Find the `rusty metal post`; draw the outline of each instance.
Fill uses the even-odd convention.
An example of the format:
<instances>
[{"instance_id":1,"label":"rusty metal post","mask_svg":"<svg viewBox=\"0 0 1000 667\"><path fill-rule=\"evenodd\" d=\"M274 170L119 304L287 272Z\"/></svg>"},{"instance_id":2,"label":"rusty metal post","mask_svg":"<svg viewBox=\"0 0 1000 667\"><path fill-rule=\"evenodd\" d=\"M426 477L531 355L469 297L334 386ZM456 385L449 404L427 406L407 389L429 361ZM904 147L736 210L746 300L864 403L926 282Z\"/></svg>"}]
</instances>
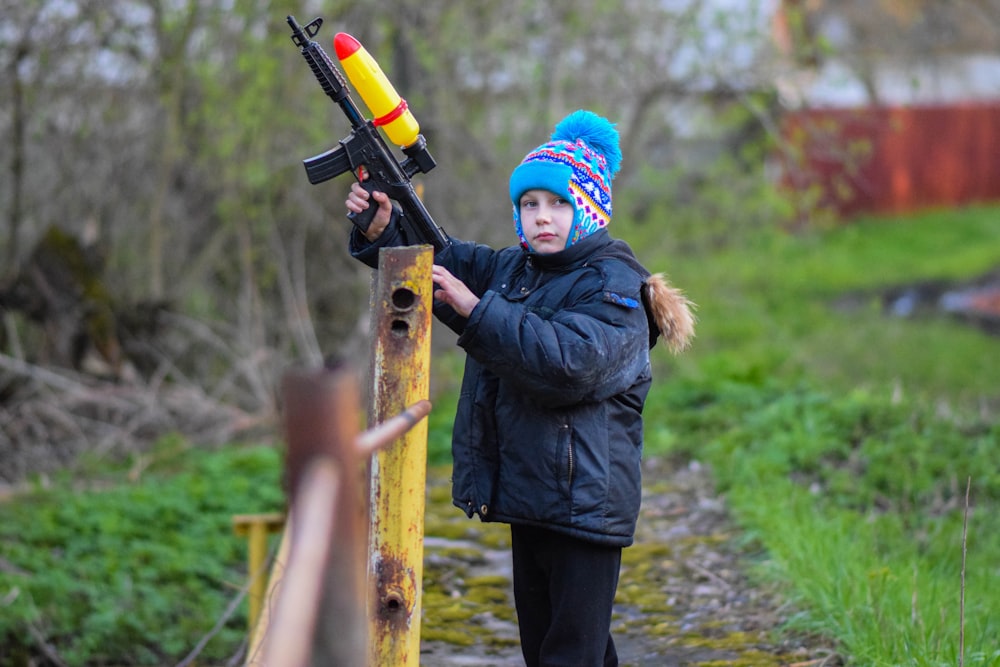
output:
<instances>
[{"instance_id":1,"label":"rusty metal post","mask_svg":"<svg viewBox=\"0 0 1000 667\"><path fill-rule=\"evenodd\" d=\"M382 667L419 666L427 437L427 426L424 420L372 459L370 472L371 520L369 575L374 585L369 603L370 629L370 664ZM427 398L429 391L433 253L430 245L382 249L380 253L378 273L372 296L373 330L371 369L372 390L369 424L381 423L407 406Z\"/></svg>"},{"instance_id":2,"label":"rusty metal post","mask_svg":"<svg viewBox=\"0 0 1000 667\"><path fill-rule=\"evenodd\" d=\"M290 539L290 559L278 586L273 619L269 618L260 645L250 645L264 660L258 664L264 667L308 667L312 665L323 665L327 667L364 667L367 656L363 640L355 641L360 620L364 615L364 599L352 594L358 590L347 586L345 599L338 599L339 592L329 585L334 568L328 567L334 559L331 553L337 548L334 538L337 531L335 517L341 514L340 492L343 475L337 462L330 457L319 457L305 469L298 489L294 513L289 516L294 528L286 532ZM329 631L340 625L346 625L340 645L331 653L324 652L331 646ZM321 617L321 608L340 612L329 618Z\"/></svg>"},{"instance_id":3,"label":"rusty metal post","mask_svg":"<svg viewBox=\"0 0 1000 667\"><path fill-rule=\"evenodd\" d=\"M273 564L263 604L250 638L245 667L364 667L370 664L367 641L369 588L365 571L369 513L363 462L420 423L431 410L430 401L419 400L401 413L379 423L351 440L360 416L358 389L350 380L354 376L342 368L314 373L289 372L283 380L288 444L286 476L291 507L278 553ZM261 522L260 514L246 519Z\"/></svg>"},{"instance_id":4,"label":"rusty metal post","mask_svg":"<svg viewBox=\"0 0 1000 667\"><path fill-rule=\"evenodd\" d=\"M319 593L319 606L314 616L314 629L303 627L297 630L305 635L300 641L311 645L310 664L343 667L363 667L367 664L367 645L365 551L367 544L367 503L364 486L364 466L356 445L361 415L358 378L354 372L342 368L317 372L289 372L282 383L288 446L287 481L291 500L290 527L292 538L290 562L296 562L299 547L302 553L323 551L305 547L310 539L330 544L329 549L323 556L322 576L312 584ZM318 525L304 526L300 522L323 515L322 511L299 513L298 502L310 502L299 494L307 488L303 484L315 467L325 461L332 462L339 471L334 511ZM293 605L307 605L307 600L290 600ZM292 664L280 656L274 656L283 664ZM279 616L275 621L288 621L287 617ZM272 660L267 667L275 667L277 663Z\"/></svg>"}]
</instances>

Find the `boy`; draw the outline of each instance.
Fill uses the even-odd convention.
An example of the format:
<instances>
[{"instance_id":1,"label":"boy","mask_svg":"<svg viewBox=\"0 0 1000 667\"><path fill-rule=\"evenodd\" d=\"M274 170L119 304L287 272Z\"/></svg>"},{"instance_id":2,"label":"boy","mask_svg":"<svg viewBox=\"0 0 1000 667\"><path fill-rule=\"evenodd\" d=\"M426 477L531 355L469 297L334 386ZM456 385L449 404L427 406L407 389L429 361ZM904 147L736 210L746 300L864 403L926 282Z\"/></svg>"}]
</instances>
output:
<instances>
[{"instance_id":1,"label":"boy","mask_svg":"<svg viewBox=\"0 0 1000 667\"><path fill-rule=\"evenodd\" d=\"M467 357L453 434L453 502L471 517L511 524L514 595L523 655L528 667L564 665L575 667L619 664L610 626L623 548L632 544L641 496L642 410L651 381L649 350L661 334L676 353L693 337L693 320L686 297L641 266L626 243L610 238L607 228L611 218L611 182L621 163L617 129L604 118L582 109L560 121L550 141L529 153L511 175L509 187L519 245L496 251L486 246L457 240L437 254L433 268L435 315L457 333ZM367 233L352 232L352 255L376 267L378 247L407 243L387 196L377 192L370 195L379 208ZM370 206L369 195L355 183L345 205L358 213Z\"/></svg>"}]
</instances>

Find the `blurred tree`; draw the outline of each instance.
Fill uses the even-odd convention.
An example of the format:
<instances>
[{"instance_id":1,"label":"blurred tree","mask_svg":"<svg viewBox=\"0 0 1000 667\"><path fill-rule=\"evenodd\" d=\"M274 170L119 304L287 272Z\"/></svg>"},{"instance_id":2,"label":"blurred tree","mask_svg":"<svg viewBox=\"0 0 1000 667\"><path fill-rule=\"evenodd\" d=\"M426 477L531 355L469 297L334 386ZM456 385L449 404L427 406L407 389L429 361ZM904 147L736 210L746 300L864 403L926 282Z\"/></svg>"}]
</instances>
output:
<instances>
[{"instance_id":1,"label":"blurred tree","mask_svg":"<svg viewBox=\"0 0 1000 667\"><path fill-rule=\"evenodd\" d=\"M286 5L258 0L226 4L203 0L0 0L0 90L11 91L0 118L0 138L13 149L0 182L5 217L4 254L13 266L46 228L55 225L78 237L89 223L110 251L106 274L117 299L125 301L168 300L179 314L210 325L215 343L174 347L176 377L230 376L229 361L237 360L249 401L269 401L274 375L292 360L316 361L329 353L364 354L369 271L348 257L343 242L349 230L342 207L349 178L311 187L300 166L302 159L330 148L350 130L339 109L325 97L289 39ZM304 2L293 9L303 23L320 13L326 22L318 38L332 55L331 39L338 30L352 33L371 51L415 112L439 167L422 179L427 205L443 228L457 236L499 245L513 242L506 185L510 170L528 150L544 141L560 117L577 108L589 107L619 123L626 161L616 184L616 217L647 224L651 235L665 236L659 224L673 202L684 201L693 223L671 229L697 235L698 201L721 200L692 175L712 172L711 164L766 136L768 73L761 37L766 25L759 3L690 0L650 3L639 0L514 0L508 3L456 3L445 0L393 0L382 3ZM756 154L727 169L726 178L747 180L746 195L768 185ZM706 213L725 221L734 211L714 206Z\"/></svg>"},{"instance_id":2,"label":"blurred tree","mask_svg":"<svg viewBox=\"0 0 1000 667\"><path fill-rule=\"evenodd\" d=\"M935 0L791 0L782 0L783 47L800 66L815 70L831 60L839 61L858 77L865 90L870 104L877 105L886 102L879 77L879 71L900 70L914 72L920 68L927 68L961 56L995 54L1000 50L1000 0L961 0L946 3Z\"/></svg>"},{"instance_id":3,"label":"blurred tree","mask_svg":"<svg viewBox=\"0 0 1000 667\"><path fill-rule=\"evenodd\" d=\"M20 274L0 291L0 307L20 311L41 327L44 335L37 345L45 364L81 370L89 363L95 373L109 377L119 377L122 371L122 356L113 304L106 285L101 279L103 257L98 248L88 247L56 227L51 227L39 240Z\"/></svg>"}]
</instances>

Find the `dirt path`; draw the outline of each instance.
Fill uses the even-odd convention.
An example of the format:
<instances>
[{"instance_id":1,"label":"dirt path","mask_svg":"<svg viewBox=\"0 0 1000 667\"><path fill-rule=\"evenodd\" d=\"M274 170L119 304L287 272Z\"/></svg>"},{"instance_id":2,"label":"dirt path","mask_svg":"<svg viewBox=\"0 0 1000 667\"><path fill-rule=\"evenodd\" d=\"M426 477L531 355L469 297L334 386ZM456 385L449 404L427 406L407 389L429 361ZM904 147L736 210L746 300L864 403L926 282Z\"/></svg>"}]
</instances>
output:
<instances>
[{"instance_id":1,"label":"dirt path","mask_svg":"<svg viewBox=\"0 0 1000 667\"><path fill-rule=\"evenodd\" d=\"M777 638L775 631L788 613L774 596L751 585L745 573L748 554L740 549L723 501L715 495L709 474L699 466L673 467L661 459L646 461L643 507L635 545L625 550L613 629L622 665L655 667L742 665L746 667L790 666L829 667L840 663L835 654L816 640ZM509 531L506 527L470 521L450 505L450 489L446 471L430 471L425 552L422 667L504 667L522 665L510 591Z\"/></svg>"}]
</instances>

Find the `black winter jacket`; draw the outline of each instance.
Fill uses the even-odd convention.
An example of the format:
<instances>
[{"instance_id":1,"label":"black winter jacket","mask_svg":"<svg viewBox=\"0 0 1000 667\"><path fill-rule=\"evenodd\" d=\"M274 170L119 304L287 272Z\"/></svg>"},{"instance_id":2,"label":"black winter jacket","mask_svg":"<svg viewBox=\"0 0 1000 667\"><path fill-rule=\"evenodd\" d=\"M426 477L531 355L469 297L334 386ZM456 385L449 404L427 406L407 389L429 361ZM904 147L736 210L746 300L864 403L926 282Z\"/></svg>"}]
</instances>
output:
<instances>
[{"instance_id":1,"label":"black winter jacket","mask_svg":"<svg viewBox=\"0 0 1000 667\"><path fill-rule=\"evenodd\" d=\"M642 410L651 382L649 352L657 327L648 320L641 290L648 275L628 246L603 230L556 254L539 255L515 246L500 250L457 240L434 257L482 299L466 320L445 304L435 303L434 314L456 332L467 357L453 434L453 502L471 517L477 513L482 520L534 525L601 544L627 546L632 543L641 498ZM351 254L372 266L377 266L377 247L400 243L398 228L391 226L373 246L357 234L352 235Z\"/></svg>"}]
</instances>

